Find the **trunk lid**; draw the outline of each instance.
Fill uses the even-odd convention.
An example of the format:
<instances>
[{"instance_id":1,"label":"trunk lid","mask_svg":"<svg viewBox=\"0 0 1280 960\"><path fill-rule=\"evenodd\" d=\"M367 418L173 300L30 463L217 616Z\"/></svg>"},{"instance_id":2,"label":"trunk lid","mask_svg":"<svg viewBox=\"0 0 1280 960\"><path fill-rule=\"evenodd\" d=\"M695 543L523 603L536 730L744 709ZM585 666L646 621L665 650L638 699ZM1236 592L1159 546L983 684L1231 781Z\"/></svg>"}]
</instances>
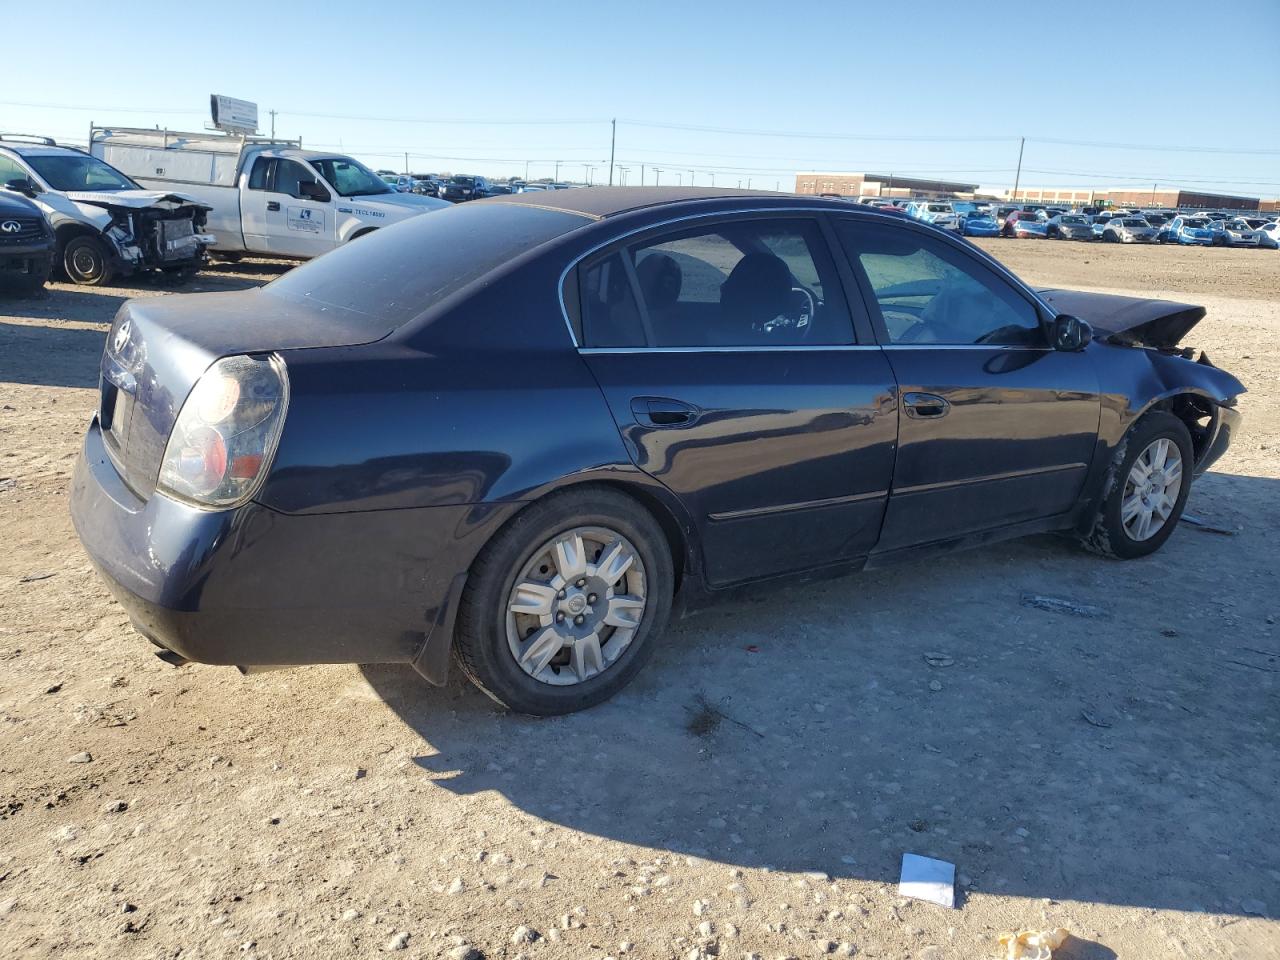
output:
<instances>
[{"instance_id":1,"label":"trunk lid","mask_svg":"<svg viewBox=\"0 0 1280 960\"><path fill-rule=\"evenodd\" d=\"M130 300L120 308L108 336L101 364L99 419L106 448L122 478L144 500L154 492L166 444L183 402L200 376L221 356L304 348L346 346L372 342L386 336L396 324L344 308L275 294L266 289L231 293L197 294Z\"/></svg>"}]
</instances>

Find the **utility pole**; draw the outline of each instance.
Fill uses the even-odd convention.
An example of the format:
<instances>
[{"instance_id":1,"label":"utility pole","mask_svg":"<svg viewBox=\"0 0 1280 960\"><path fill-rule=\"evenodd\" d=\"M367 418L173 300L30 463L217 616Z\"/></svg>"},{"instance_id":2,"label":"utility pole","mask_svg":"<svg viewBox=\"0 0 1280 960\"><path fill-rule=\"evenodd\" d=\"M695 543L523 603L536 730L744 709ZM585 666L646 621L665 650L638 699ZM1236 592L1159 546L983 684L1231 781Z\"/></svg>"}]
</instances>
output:
<instances>
[{"instance_id":1,"label":"utility pole","mask_svg":"<svg viewBox=\"0 0 1280 960\"><path fill-rule=\"evenodd\" d=\"M695 181L695 173L693 169L689 170L690 176L690 185L693 186Z\"/></svg>"},{"instance_id":2,"label":"utility pole","mask_svg":"<svg viewBox=\"0 0 1280 960\"><path fill-rule=\"evenodd\" d=\"M404 154L404 170L405 176L409 174L408 154L406 151Z\"/></svg>"},{"instance_id":3,"label":"utility pole","mask_svg":"<svg viewBox=\"0 0 1280 960\"><path fill-rule=\"evenodd\" d=\"M559 172L560 166L562 161L556 159L555 164L555 172L554 181L559 183Z\"/></svg>"},{"instance_id":4,"label":"utility pole","mask_svg":"<svg viewBox=\"0 0 1280 960\"><path fill-rule=\"evenodd\" d=\"M1018 189L1020 182L1020 174L1024 148L1025 144L1025 136L1020 139L1019 154L1013 194L1010 198L1011 202L1016 202Z\"/></svg>"},{"instance_id":5,"label":"utility pole","mask_svg":"<svg viewBox=\"0 0 1280 960\"><path fill-rule=\"evenodd\" d=\"M676 171L675 174L677 178L677 185L682 187L682 174L680 171Z\"/></svg>"},{"instance_id":6,"label":"utility pole","mask_svg":"<svg viewBox=\"0 0 1280 960\"><path fill-rule=\"evenodd\" d=\"M619 166L618 169L620 180L620 185L625 186L626 184L626 175L630 168L625 166Z\"/></svg>"},{"instance_id":7,"label":"utility pole","mask_svg":"<svg viewBox=\"0 0 1280 960\"><path fill-rule=\"evenodd\" d=\"M1154 207L1156 203L1156 195L1158 184L1153 182L1153 186L1151 202L1152 207Z\"/></svg>"},{"instance_id":8,"label":"utility pole","mask_svg":"<svg viewBox=\"0 0 1280 960\"><path fill-rule=\"evenodd\" d=\"M271 120L271 138L274 142L275 136L275 119L278 112L274 109L270 109L269 113Z\"/></svg>"},{"instance_id":9,"label":"utility pole","mask_svg":"<svg viewBox=\"0 0 1280 960\"><path fill-rule=\"evenodd\" d=\"M711 182L711 186L714 187L715 185L715 176L714 172L711 172L710 175Z\"/></svg>"},{"instance_id":10,"label":"utility pole","mask_svg":"<svg viewBox=\"0 0 1280 960\"><path fill-rule=\"evenodd\" d=\"M642 163L641 168L641 180L640 185L644 187L645 183L646 165Z\"/></svg>"},{"instance_id":11,"label":"utility pole","mask_svg":"<svg viewBox=\"0 0 1280 960\"><path fill-rule=\"evenodd\" d=\"M611 139L610 164L609 185L613 186L614 178L614 161L616 142L616 118L611 120Z\"/></svg>"},{"instance_id":12,"label":"utility pole","mask_svg":"<svg viewBox=\"0 0 1280 960\"><path fill-rule=\"evenodd\" d=\"M529 163L530 163L527 159L524 163L524 178L527 183L529 173Z\"/></svg>"},{"instance_id":13,"label":"utility pole","mask_svg":"<svg viewBox=\"0 0 1280 960\"><path fill-rule=\"evenodd\" d=\"M751 178L748 178L747 183L747 189L751 189L752 183L752 182Z\"/></svg>"},{"instance_id":14,"label":"utility pole","mask_svg":"<svg viewBox=\"0 0 1280 960\"><path fill-rule=\"evenodd\" d=\"M662 169L655 166L655 186L660 185L660 176Z\"/></svg>"}]
</instances>

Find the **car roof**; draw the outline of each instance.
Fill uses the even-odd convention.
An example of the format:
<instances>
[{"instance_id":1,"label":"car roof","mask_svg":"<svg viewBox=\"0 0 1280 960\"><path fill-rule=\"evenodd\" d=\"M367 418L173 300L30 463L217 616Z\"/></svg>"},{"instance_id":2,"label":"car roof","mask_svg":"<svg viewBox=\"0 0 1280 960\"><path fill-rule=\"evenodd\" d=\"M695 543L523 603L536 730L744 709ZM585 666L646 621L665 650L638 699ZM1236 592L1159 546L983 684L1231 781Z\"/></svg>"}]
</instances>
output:
<instances>
[{"instance_id":1,"label":"car roof","mask_svg":"<svg viewBox=\"0 0 1280 960\"><path fill-rule=\"evenodd\" d=\"M536 194L517 194L477 201L481 203L522 203L579 214L596 219L603 219L651 207L687 202L750 198L778 202L779 206L804 201L846 211L860 209L846 202L767 191L756 191L726 188L676 186L672 187L622 187L618 186L548 191L540 191Z\"/></svg>"},{"instance_id":2,"label":"car roof","mask_svg":"<svg viewBox=\"0 0 1280 960\"><path fill-rule=\"evenodd\" d=\"M20 156L24 157L46 155L69 155L82 156L86 155L85 151L74 148L57 146L39 145L6 141L0 141L0 149L7 149Z\"/></svg>"}]
</instances>

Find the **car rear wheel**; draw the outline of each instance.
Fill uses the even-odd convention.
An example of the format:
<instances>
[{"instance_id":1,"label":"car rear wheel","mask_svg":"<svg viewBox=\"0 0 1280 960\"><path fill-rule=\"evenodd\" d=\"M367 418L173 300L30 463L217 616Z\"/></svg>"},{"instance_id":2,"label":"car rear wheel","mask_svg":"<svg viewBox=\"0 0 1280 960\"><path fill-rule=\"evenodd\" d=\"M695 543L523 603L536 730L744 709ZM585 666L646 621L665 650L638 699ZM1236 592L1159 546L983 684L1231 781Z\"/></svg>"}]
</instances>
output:
<instances>
[{"instance_id":1,"label":"car rear wheel","mask_svg":"<svg viewBox=\"0 0 1280 960\"><path fill-rule=\"evenodd\" d=\"M1091 528L1083 541L1089 550L1118 559L1131 559L1148 555L1158 550L1172 534L1182 514L1189 491L1194 460L1190 434L1185 424L1174 415L1154 410L1139 421L1118 448L1104 483L1104 491Z\"/></svg>"},{"instance_id":2,"label":"car rear wheel","mask_svg":"<svg viewBox=\"0 0 1280 960\"><path fill-rule=\"evenodd\" d=\"M81 285L101 286L110 283L114 276L114 270L111 265L109 252L105 244L94 236L80 236L72 238L66 245L63 252L63 268L71 282Z\"/></svg>"},{"instance_id":3,"label":"car rear wheel","mask_svg":"<svg viewBox=\"0 0 1280 960\"><path fill-rule=\"evenodd\" d=\"M464 673L494 700L512 710L535 715L562 715L598 704L623 688L646 662L669 616L674 583L671 553L662 530L648 511L628 496L609 489L592 488L555 495L526 509L488 543L474 564L461 602L454 649Z\"/></svg>"}]
</instances>

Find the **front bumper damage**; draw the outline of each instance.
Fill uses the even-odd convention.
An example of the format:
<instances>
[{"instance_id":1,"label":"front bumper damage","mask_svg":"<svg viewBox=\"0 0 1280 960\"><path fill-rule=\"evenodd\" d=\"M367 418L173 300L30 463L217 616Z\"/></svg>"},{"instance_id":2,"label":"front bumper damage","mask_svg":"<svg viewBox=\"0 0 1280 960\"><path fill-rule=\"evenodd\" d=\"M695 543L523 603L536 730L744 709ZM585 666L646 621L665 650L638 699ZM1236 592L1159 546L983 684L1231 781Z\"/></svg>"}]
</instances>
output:
<instances>
[{"instance_id":1,"label":"front bumper damage","mask_svg":"<svg viewBox=\"0 0 1280 960\"><path fill-rule=\"evenodd\" d=\"M106 194L78 195L77 202L103 208L112 218L101 232L113 254L115 271L126 275L151 270L174 272L198 269L205 259L205 250L216 241L214 235L204 232L207 215L212 208L180 195L170 194L146 201L145 206Z\"/></svg>"}]
</instances>

